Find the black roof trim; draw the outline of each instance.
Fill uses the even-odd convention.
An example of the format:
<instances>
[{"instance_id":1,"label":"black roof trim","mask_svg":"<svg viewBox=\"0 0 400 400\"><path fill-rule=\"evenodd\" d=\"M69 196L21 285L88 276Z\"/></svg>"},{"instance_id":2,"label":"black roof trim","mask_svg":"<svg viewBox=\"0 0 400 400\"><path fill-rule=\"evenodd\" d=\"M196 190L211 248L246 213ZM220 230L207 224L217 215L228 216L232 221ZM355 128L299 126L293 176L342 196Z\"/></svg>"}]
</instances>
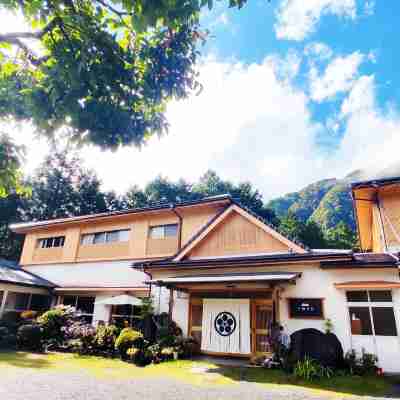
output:
<instances>
[{"instance_id":1,"label":"black roof trim","mask_svg":"<svg viewBox=\"0 0 400 400\"><path fill-rule=\"evenodd\" d=\"M232 196L228 194L205 197L197 200L192 200L173 202L169 202L165 201L152 204L148 206L115 211L110 211L106 212L75 216L46 220L16 223L8 225L11 230L26 229L38 228L45 227L49 225L55 225L73 222L85 221L89 219L101 218L105 218L113 216L132 214L151 211L166 210L181 207L225 201L233 202Z\"/></svg>"},{"instance_id":2,"label":"black roof trim","mask_svg":"<svg viewBox=\"0 0 400 400\"><path fill-rule=\"evenodd\" d=\"M192 259L174 262L170 257L162 260L152 261L142 261L131 264L135 268L155 268L172 268L201 267L212 266L216 267L225 266L239 266L251 264L252 265L259 265L277 262L284 262L317 261L326 259L347 260L352 257L352 253L339 253L335 252L317 253L310 252L306 253L288 253L264 255L220 258L198 259Z\"/></svg>"}]
</instances>

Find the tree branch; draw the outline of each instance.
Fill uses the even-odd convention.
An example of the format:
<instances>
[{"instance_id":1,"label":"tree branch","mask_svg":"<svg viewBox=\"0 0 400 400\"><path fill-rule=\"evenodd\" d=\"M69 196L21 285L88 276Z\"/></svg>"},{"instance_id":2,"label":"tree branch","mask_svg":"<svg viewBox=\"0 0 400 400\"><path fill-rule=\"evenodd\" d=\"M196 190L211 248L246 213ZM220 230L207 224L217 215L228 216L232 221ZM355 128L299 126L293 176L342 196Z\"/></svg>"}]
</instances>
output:
<instances>
[{"instance_id":1,"label":"tree branch","mask_svg":"<svg viewBox=\"0 0 400 400\"><path fill-rule=\"evenodd\" d=\"M128 12L120 11L115 8L109 4L105 1L101 0L95 0L95 1L103 6L113 13L118 15L119 17L128 16L132 16L133 14Z\"/></svg>"}]
</instances>

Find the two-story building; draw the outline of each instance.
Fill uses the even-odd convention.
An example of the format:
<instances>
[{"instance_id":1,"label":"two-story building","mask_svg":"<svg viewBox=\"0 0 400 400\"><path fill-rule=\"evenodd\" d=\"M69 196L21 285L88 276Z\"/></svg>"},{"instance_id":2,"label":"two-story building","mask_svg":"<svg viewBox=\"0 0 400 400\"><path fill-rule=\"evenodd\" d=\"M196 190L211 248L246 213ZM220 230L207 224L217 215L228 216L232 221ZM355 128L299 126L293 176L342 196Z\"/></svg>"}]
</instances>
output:
<instances>
[{"instance_id":1,"label":"two-story building","mask_svg":"<svg viewBox=\"0 0 400 400\"><path fill-rule=\"evenodd\" d=\"M138 299L151 293L157 312L168 311L186 334L197 338L203 352L209 354L247 356L270 352L268 335L274 321L280 323L290 333L310 327L324 331L328 319L332 321L334 331L346 351L352 348L376 353L385 371L400 371L400 344L399 335L400 285L397 254L400 243L400 211L396 208L400 198L400 179L355 183L352 188L361 242L362 253L354 253L350 250L311 250L287 238L228 196L219 196L196 201L47 221L18 224L11 226L14 231L26 235L21 261L22 267L57 285L54 292L59 302L76 305L92 322L136 318Z\"/></svg>"}]
</instances>

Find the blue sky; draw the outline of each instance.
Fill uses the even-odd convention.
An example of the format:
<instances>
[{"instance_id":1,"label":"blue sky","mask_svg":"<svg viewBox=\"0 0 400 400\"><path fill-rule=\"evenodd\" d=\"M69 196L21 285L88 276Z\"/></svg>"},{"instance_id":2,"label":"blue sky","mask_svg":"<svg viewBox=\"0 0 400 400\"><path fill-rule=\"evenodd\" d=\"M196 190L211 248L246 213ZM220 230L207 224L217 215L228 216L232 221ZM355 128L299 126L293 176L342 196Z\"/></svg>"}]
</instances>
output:
<instances>
[{"instance_id":1,"label":"blue sky","mask_svg":"<svg viewBox=\"0 0 400 400\"><path fill-rule=\"evenodd\" d=\"M226 8L224 0L213 10L202 14L202 26L210 30L210 36L197 66L204 89L201 95L168 105L167 116L170 123L170 133L165 137L152 139L144 149L124 148L112 153L89 147L80 150L86 165L96 170L106 188L122 192L133 184L143 185L160 174L174 180L181 178L194 181L209 168L216 170L223 178L239 181L251 181L269 199L300 188L319 179L344 176L355 169L364 168L368 176L397 161L400 142L400 76L400 57L398 49L400 2L393 0L380 1L364 0L252 0L240 11ZM41 161L48 148L45 141L33 139L32 130L25 126L20 133L21 142L29 142L28 162L25 167L29 172ZM0 29L7 31L7 24Z\"/></svg>"},{"instance_id":2,"label":"blue sky","mask_svg":"<svg viewBox=\"0 0 400 400\"><path fill-rule=\"evenodd\" d=\"M363 54L369 54L372 61L363 63L358 67L359 74L374 75L377 89L377 101L380 108L400 103L400 53L395 49L400 32L398 24L400 13L400 1L382 1L378 2L361 0L347 1L320 1L321 4L348 4L348 13L344 15L328 11L317 20L312 31L303 37L300 33L298 38L277 36L277 17L283 4L297 3L301 6L307 2L295 1L285 1L250 0L242 10L226 9L221 2L212 12L204 13L203 22L210 29L211 37L204 51L217 54L221 59L236 60L246 63L260 63L271 53L277 54L283 57L292 50L303 54L306 47L315 43L322 43L330 48L334 55L347 55L357 51ZM344 93L339 93L329 101L310 105L313 119L322 123L340 107L340 103L345 97ZM306 60L303 59L295 84L307 91L307 76L309 69ZM340 135L332 138L327 131L321 138L321 145L334 146L330 150L334 150L336 144L340 139ZM354 9L356 16L350 16Z\"/></svg>"}]
</instances>

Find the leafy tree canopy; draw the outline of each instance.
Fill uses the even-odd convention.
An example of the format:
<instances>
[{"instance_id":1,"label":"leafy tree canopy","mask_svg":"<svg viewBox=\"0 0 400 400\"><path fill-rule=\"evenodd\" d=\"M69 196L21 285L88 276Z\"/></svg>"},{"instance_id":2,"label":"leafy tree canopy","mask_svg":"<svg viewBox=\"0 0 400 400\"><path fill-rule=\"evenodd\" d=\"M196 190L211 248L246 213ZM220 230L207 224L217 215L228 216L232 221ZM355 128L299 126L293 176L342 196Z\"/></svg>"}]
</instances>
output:
<instances>
[{"instance_id":1,"label":"leafy tree canopy","mask_svg":"<svg viewBox=\"0 0 400 400\"><path fill-rule=\"evenodd\" d=\"M205 38L199 27L199 14L202 7L212 7L215 1L211 0L9 0L0 0L0 9L13 11L23 16L30 28L25 32L10 32L0 34L0 117L11 117L20 121L31 121L38 130L52 136L58 128L66 126L70 127L70 136L77 141L93 143L104 148L116 148L121 145L133 144L140 146L154 133L163 134L168 126L164 113L167 100L184 98L199 87L196 77L195 64L198 53L197 43ZM242 7L247 0L221 0L231 7Z\"/></svg>"},{"instance_id":2,"label":"leafy tree canopy","mask_svg":"<svg viewBox=\"0 0 400 400\"><path fill-rule=\"evenodd\" d=\"M25 188L24 188L21 182L21 177L20 166L23 154L23 148L14 144L10 137L6 135L0 135L0 199L5 197L14 192L17 194L22 194L30 192Z\"/></svg>"}]
</instances>

